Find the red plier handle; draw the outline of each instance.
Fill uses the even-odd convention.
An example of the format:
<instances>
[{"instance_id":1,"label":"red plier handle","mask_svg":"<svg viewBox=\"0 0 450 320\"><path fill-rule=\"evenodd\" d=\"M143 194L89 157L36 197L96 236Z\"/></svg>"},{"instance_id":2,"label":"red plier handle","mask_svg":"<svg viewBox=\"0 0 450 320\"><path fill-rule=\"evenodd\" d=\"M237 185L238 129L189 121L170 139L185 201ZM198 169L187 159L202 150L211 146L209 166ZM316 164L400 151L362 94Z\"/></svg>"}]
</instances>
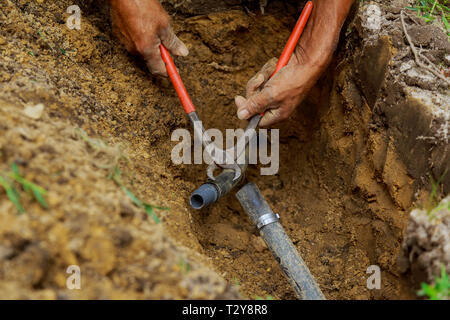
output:
<instances>
[{"instance_id":1,"label":"red plier handle","mask_svg":"<svg viewBox=\"0 0 450 320\"><path fill-rule=\"evenodd\" d=\"M279 71L288 64L293 53L302 34L312 12L313 6L313 1L308 1L303 10L289 38L285 46L279 59L274 72L271 76L272 77Z\"/></svg>"},{"instance_id":2,"label":"red plier handle","mask_svg":"<svg viewBox=\"0 0 450 320\"><path fill-rule=\"evenodd\" d=\"M187 91L179 74L171 56L169 52L163 44L161 44L160 47L161 56L166 66L167 72L176 91L178 95L182 105L186 113L189 114L195 111L195 107Z\"/></svg>"},{"instance_id":3,"label":"red plier handle","mask_svg":"<svg viewBox=\"0 0 450 320\"><path fill-rule=\"evenodd\" d=\"M280 70L287 65L292 55L304 29L311 14L313 7L312 1L308 1L303 10L296 24L278 61L275 71L271 76L272 77ZM178 95L185 112L188 114L195 112L195 107L192 102L174 63L168 51L162 43L160 47L161 56L166 66L167 72Z\"/></svg>"}]
</instances>

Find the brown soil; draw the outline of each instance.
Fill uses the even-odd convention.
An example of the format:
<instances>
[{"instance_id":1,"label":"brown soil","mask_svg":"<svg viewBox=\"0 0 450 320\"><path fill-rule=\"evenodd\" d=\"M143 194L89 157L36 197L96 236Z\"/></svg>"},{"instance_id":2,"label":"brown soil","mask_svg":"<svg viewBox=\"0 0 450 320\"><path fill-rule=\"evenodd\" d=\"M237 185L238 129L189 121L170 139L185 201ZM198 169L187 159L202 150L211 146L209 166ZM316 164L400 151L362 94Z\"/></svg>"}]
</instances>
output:
<instances>
[{"instance_id":1,"label":"brown soil","mask_svg":"<svg viewBox=\"0 0 450 320\"><path fill-rule=\"evenodd\" d=\"M24 203L27 213L19 216L4 194L0 192L0 289L0 297L87 298L237 298L235 282L244 297L272 295L276 299L294 299L294 295L278 266L232 193L210 208L198 212L189 208L189 194L206 179L205 166L174 166L170 160L172 130L190 126L170 85L151 77L142 62L127 54L110 33L108 7L100 1L85 1L82 7L82 30L69 30L65 25L65 10L72 1L5 1L0 6L0 99L0 170L6 170L14 160L26 177L48 190L49 209L45 210L31 200ZM328 299L381 299L414 298L414 292L407 278L398 272L395 264L415 195L423 186L423 181L413 176L396 148L397 139L392 138L374 108L376 98L374 89L358 82L364 78L364 59L371 59L370 54L360 48L358 36L354 34L341 42L342 51L307 99L291 119L281 125L280 170L276 176L260 176L257 168L250 168L248 179L257 183L271 206L281 215L282 223ZM249 14L241 5L209 15L200 15L196 12L172 11L175 31L190 49L190 56L175 61L205 126L223 129L245 125L236 120L233 97L242 92L247 80L269 59L279 54L299 13L294 5L272 2L263 17L257 9ZM100 137L111 144L122 144L129 161L120 163L126 186L145 202L171 208L167 211L156 211L163 223L157 225L138 208L134 208L131 201L113 181L107 179L108 171L98 167L96 156L84 142L74 138L72 130L79 126L92 137ZM66 269L69 264L80 264L86 287L75 293L65 289ZM367 290L367 268L374 263L382 268L382 290ZM31 121L23 113L24 105L45 104L44 116ZM395 49L387 39L376 52L385 52L384 60L376 56L372 60L384 64L384 72ZM380 72L377 92L386 76Z\"/></svg>"}]
</instances>

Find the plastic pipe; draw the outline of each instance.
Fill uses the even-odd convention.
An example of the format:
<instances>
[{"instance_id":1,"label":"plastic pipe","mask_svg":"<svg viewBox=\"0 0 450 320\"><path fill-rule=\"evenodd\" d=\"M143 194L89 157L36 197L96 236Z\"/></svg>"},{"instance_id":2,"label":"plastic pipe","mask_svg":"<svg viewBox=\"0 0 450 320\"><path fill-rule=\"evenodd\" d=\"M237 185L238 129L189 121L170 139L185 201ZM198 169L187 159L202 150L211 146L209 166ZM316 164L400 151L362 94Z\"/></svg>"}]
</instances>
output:
<instances>
[{"instance_id":1,"label":"plastic pipe","mask_svg":"<svg viewBox=\"0 0 450 320\"><path fill-rule=\"evenodd\" d=\"M190 200L190 204L193 208L198 210L208 206L216 202L225 195L236 186L244 179L246 169L248 164L240 165L242 174L238 179L234 180L234 175L235 173L233 169L223 169L221 173L214 180L210 180L202 185L191 194Z\"/></svg>"},{"instance_id":2,"label":"plastic pipe","mask_svg":"<svg viewBox=\"0 0 450 320\"><path fill-rule=\"evenodd\" d=\"M236 196L244 209L252 221L258 228L263 239L267 245L274 257L278 262L281 268L298 297L303 300L325 300L324 296L305 263L290 240L279 221L279 217L274 213L254 183L248 183L237 192Z\"/></svg>"}]
</instances>

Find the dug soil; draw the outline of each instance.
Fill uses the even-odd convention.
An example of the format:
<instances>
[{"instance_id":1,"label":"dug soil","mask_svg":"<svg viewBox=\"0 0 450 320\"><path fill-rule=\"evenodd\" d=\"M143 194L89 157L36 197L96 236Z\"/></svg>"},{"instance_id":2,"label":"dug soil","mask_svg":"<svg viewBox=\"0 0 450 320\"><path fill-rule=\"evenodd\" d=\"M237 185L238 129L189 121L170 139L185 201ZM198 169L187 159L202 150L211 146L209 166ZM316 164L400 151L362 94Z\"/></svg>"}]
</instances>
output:
<instances>
[{"instance_id":1,"label":"dug soil","mask_svg":"<svg viewBox=\"0 0 450 320\"><path fill-rule=\"evenodd\" d=\"M82 13L81 31L66 28L67 9L74 1L44 1L6 0L0 6L0 172L7 173L12 162L16 163L24 177L48 190L47 199L49 208L45 209L21 191L25 213L19 214L4 192L0 192L0 296L34 298L207 298L272 297L276 299L295 299L294 294L279 267L232 193L210 208L196 211L189 207L189 194L206 180L206 165L174 165L171 161L172 133L176 128L191 128L172 88L166 81L153 78L139 59L128 54L112 35L108 7L103 1L80 1ZM329 69L291 119L280 125L280 170L275 176L261 176L258 167L251 167L246 179L256 183L275 212L279 213L284 227L328 299L381 299L414 298L414 285L396 267L410 209L422 193L426 180L413 176L397 150L397 136L391 135L374 108L376 91L359 81L364 75L365 58L384 71L395 49L389 41L380 40L377 54L387 48L385 57L362 52L360 35L350 29L342 38L339 51ZM206 127L222 129L245 127L235 116L234 96L243 93L247 81L268 60L279 55L301 8L293 2L272 1L262 15L257 5L233 5L209 14L167 4L176 32L189 48L190 56L174 60ZM168 210L154 208L157 218L137 206L121 186L110 178L117 163L123 184L142 201ZM82 290L67 290L68 265L80 265L82 280ZM368 290L366 271L371 264L381 267L382 287L378 290ZM394 96L400 89L394 87L384 95ZM108 143L98 151L95 146L100 140ZM425 177L428 171L423 169L419 174Z\"/></svg>"}]
</instances>

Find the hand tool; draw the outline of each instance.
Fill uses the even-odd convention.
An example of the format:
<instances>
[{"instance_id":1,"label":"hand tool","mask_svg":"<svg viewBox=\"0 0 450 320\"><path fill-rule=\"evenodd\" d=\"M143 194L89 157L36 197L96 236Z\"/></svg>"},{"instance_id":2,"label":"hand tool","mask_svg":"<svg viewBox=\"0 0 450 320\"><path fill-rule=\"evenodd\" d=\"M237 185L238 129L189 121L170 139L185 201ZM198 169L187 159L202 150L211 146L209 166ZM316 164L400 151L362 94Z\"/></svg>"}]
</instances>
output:
<instances>
[{"instance_id":1,"label":"hand tool","mask_svg":"<svg viewBox=\"0 0 450 320\"><path fill-rule=\"evenodd\" d=\"M291 57L303 32L306 25L312 12L313 6L313 1L308 1L303 10L287 42L278 61L274 73L269 77L271 78L289 63ZM263 112L262 114L253 116L250 120L241 139L245 139L244 143L238 141L233 148L235 150L226 150L226 154L233 154L236 160L236 163L245 150L246 146L253 138L256 132L257 127L264 114ZM214 177L213 173L218 167L216 163L211 163L207 168L208 177ZM238 175L235 179L239 178Z\"/></svg>"},{"instance_id":2,"label":"hand tool","mask_svg":"<svg viewBox=\"0 0 450 320\"><path fill-rule=\"evenodd\" d=\"M207 133L202 123L199 118L191 99L186 89L174 63L168 51L162 43L160 47L161 56L166 66L167 72L176 91L179 97L180 101L194 128L194 134L200 138L206 151L214 162L224 169L233 169L235 173L235 180L241 175L241 168L235 162L232 156L226 153L226 151L219 148L215 145L211 138Z\"/></svg>"},{"instance_id":3,"label":"hand tool","mask_svg":"<svg viewBox=\"0 0 450 320\"><path fill-rule=\"evenodd\" d=\"M214 174L214 170L219 167L225 169L234 169L234 181L242 175L241 168L236 161L245 150L247 144L253 137L256 129L261 119L264 114L253 116L250 120L241 139L249 139L242 143L238 143L233 147L227 150L220 149L214 143L205 130L197 114L194 106L184 85L170 54L162 43L160 47L161 56L166 66L167 72L176 91L183 107L194 127L194 133L202 139L202 143L213 162L208 167L207 174L210 179L215 180ZM298 20L278 61L275 71L271 76L271 78L280 70L287 65L293 53L303 31L311 14L313 5L311 0L305 6Z\"/></svg>"}]
</instances>

